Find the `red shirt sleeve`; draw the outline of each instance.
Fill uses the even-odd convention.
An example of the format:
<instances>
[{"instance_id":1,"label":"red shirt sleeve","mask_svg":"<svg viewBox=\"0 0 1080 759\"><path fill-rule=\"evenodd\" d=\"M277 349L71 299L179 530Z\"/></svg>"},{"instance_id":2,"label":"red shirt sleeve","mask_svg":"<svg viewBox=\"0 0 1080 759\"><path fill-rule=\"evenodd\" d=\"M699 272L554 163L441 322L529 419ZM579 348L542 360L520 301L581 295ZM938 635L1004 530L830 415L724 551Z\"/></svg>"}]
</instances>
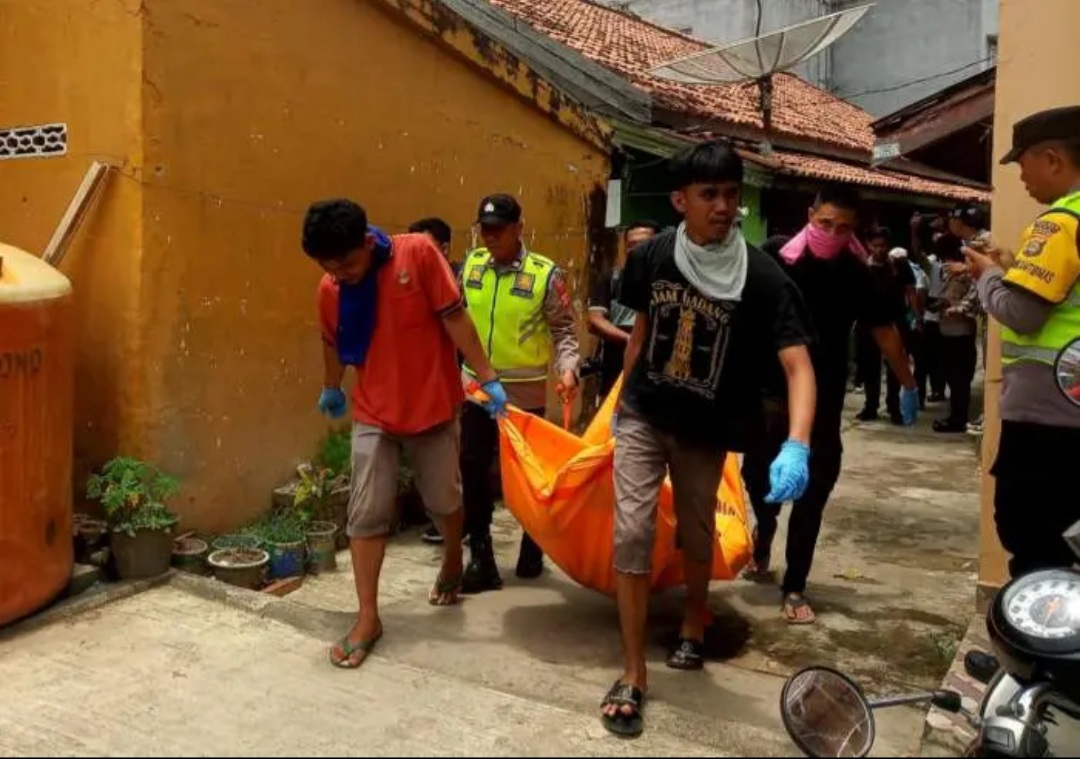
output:
<instances>
[{"instance_id":1,"label":"red shirt sleeve","mask_svg":"<svg viewBox=\"0 0 1080 759\"><path fill-rule=\"evenodd\" d=\"M417 270L420 276L421 286L432 311L441 317L447 316L462 307L461 293L449 263L438 248L425 236L416 236L409 241L416 246L414 254Z\"/></svg>"},{"instance_id":2,"label":"red shirt sleeve","mask_svg":"<svg viewBox=\"0 0 1080 759\"><path fill-rule=\"evenodd\" d=\"M320 332L324 343L330 346L336 345L336 337L338 324L339 304L339 288L330 275L326 273L320 281L317 293L317 306Z\"/></svg>"}]
</instances>

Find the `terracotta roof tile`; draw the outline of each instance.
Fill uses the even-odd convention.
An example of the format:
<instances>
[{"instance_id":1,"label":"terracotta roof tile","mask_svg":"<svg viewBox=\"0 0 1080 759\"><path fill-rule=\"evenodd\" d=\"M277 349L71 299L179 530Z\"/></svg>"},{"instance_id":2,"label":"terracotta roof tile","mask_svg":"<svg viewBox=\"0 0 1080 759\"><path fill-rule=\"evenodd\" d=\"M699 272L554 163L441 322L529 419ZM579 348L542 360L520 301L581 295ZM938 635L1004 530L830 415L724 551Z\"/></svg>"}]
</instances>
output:
<instances>
[{"instance_id":1,"label":"terracotta roof tile","mask_svg":"<svg viewBox=\"0 0 1080 759\"><path fill-rule=\"evenodd\" d=\"M758 104L758 91L755 83L706 86L683 85L646 74L649 69L677 58L709 47L706 43L650 23L630 14L583 0L491 0L492 4L529 24L536 30L616 72L652 94L657 105L701 119L718 119L733 124L761 128L763 124ZM870 151L874 141L870 115L858 107L837 98L793 74L781 73L774 77L773 129L777 132L845 148Z\"/></svg>"},{"instance_id":2,"label":"terracotta roof tile","mask_svg":"<svg viewBox=\"0 0 1080 759\"><path fill-rule=\"evenodd\" d=\"M746 158L797 176L889 189L902 192L948 198L961 201L989 203L991 199L990 192L979 189L881 169L856 165L830 159L798 153L775 151L770 157L754 156L740 151Z\"/></svg>"}]
</instances>

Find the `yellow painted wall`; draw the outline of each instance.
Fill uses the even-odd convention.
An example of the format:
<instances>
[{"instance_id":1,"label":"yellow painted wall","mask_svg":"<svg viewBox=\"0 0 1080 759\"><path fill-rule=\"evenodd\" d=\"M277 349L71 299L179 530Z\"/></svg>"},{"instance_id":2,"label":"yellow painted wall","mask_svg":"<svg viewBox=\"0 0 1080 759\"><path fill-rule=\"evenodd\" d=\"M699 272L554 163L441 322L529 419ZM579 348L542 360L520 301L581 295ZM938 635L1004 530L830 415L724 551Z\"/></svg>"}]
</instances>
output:
<instances>
[{"instance_id":1,"label":"yellow painted wall","mask_svg":"<svg viewBox=\"0 0 1080 759\"><path fill-rule=\"evenodd\" d=\"M141 24L138 0L62 0L51 2L0 2L0 127L66 122L69 129L69 155L61 157L0 160L0 240L40 255L92 160L99 158L137 166L141 161ZM107 186L101 203L69 250L61 268L73 281L78 326L75 419L75 492L80 493L87 470L120 450L140 452L144 394L137 341L141 212L139 185L112 178Z\"/></svg>"},{"instance_id":2,"label":"yellow painted wall","mask_svg":"<svg viewBox=\"0 0 1080 759\"><path fill-rule=\"evenodd\" d=\"M186 483L179 506L188 523L208 530L231 527L266 508L271 488L287 477L298 458L311 454L327 425L314 411L321 380L320 349L315 327L314 292L319 273L298 248L302 213L311 199L348 195L366 206L373 221L395 232L422 215L443 215L455 229L454 256L461 257L480 197L495 190L516 193L524 203L528 244L579 271L586 261L585 194L608 175L604 155L409 26L396 20L372 0L146 0L143 116L145 125L141 341L146 351L150 410L146 436L157 459Z\"/></svg>"},{"instance_id":3,"label":"yellow painted wall","mask_svg":"<svg viewBox=\"0 0 1080 759\"><path fill-rule=\"evenodd\" d=\"M1080 80L1062 75L1062 62L1075 58L1075 29L1080 22L1080 4L1073 0L1001 0L996 99L994 151L996 156L1004 155L1011 143L1012 124L1038 110L1080 102ZM1028 196L1019 178L1019 169L1014 166L995 166L992 228L995 240L1009 249L1015 249L1024 226L1040 212L1040 206ZM981 529L980 583L985 586L999 585L1008 578L1005 554L998 543L993 518L993 479L984 475ZM987 428L983 456L986 470L994 460L1000 428L997 408L1001 380L999 343L993 331L987 382Z\"/></svg>"}]
</instances>

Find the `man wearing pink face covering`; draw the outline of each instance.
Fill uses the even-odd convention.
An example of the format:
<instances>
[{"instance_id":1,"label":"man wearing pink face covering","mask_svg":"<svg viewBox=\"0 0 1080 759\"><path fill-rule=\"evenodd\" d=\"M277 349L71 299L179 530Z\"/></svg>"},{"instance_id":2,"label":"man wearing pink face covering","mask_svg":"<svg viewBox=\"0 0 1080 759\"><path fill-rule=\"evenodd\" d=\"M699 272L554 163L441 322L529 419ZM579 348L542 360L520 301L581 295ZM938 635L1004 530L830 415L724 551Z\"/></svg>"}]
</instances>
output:
<instances>
[{"instance_id":1,"label":"man wearing pink face covering","mask_svg":"<svg viewBox=\"0 0 1080 759\"><path fill-rule=\"evenodd\" d=\"M849 339L856 321L871 331L878 346L902 383L901 408L905 424L914 424L918 409L918 390L890 307L868 265L866 252L855 236L859 198L847 188L824 188L809 211L809 224L793 238L771 238L761 248L778 258L785 272L797 285L813 318L818 340L810 349L818 384L817 409L811 438L810 483L803 497L794 503L790 518L786 551L786 572L782 583L784 616L791 624L810 624L816 616L804 595L826 504L840 473L842 456L841 419L847 385ZM757 442L746 454L742 470L758 522L753 562L746 576L760 582L770 578L771 551L781 505L765 502L769 487L768 468L786 437L787 417L784 376L778 369L765 388L765 414Z\"/></svg>"}]
</instances>

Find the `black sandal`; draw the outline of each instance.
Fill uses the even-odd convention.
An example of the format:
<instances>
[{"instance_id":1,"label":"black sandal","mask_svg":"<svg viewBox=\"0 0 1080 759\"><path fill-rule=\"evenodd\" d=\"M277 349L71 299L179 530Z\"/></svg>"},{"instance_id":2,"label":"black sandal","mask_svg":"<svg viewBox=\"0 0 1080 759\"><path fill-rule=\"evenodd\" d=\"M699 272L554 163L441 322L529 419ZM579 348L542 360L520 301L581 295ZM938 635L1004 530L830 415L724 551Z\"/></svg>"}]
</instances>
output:
<instances>
[{"instance_id":1,"label":"black sandal","mask_svg":"<svg viewBox=\"0 0 1080 759\"><path fill-rule=\"evenodd\" d=\"M609 732L617 736L627 738L635 738L640 736L644 729L644 721L641 713L644 701L644 693L640 688L617 680L601 702L601 708L613 705L620 707L613 716L605 712L601 714L602 723ZM626 713L623 707L629 707L630 712Z\"/></svg>"},{"instance_id":2,"label":"black sandal","mask_svg":"<svg viewBox=\"0 0 1080 759\"><path fill-rule=\"evenodd\" d=\"M704 669L704 643L693 639L680 638L677 646L667 659L666 664L668 668L684 671L698 671Z\"/></svg>"}]
</instances>

